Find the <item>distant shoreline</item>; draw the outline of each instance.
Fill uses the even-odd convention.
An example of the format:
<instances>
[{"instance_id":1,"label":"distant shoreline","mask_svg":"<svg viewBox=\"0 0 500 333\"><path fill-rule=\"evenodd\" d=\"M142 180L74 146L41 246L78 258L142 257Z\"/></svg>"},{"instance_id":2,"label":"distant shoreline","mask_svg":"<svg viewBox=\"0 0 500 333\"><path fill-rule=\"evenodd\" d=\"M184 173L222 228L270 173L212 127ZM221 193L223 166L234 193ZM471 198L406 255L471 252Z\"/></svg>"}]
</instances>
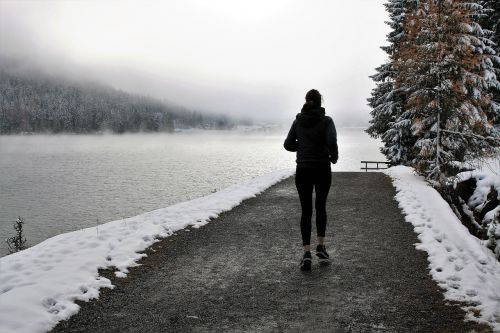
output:
<instances>
[{"instance_id":1,"label":"distant shoreline","mask_svg":"<svg viewBox=\"0 0 500 333\"><path fill-rule=\"evenodd\" d=\"M265 126L252 125L248 126L237 126L231 129L214 129L192 128L177 128L172 131L127 131L120 133L109 131L83 132L59 132L55 133L51 132L30 132L8 133L0 133L0 137L5 136L5 137L12 136L35 136L44 135L48 136L69 135L99 136L110 135L114 135L118 136L138 134L166 134L170 135L181 134L215 133L248 134L286 134L287 127L284 125L273 125ZM336 130L365 130L369 126L339 126Z\"/></svg>"}]
</instances>

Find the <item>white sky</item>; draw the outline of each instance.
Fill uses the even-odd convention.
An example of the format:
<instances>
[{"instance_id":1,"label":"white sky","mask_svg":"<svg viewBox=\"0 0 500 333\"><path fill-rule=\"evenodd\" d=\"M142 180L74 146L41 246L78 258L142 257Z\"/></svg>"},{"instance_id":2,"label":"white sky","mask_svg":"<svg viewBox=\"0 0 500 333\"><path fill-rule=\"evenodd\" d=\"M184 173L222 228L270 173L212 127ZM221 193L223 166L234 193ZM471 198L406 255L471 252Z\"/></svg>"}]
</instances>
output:
<instances>
[{"instance_id":1,"label":"white sky","mask_svg":"<svg viewBox=\"0 0 500 333\"><path fill-rule=\"evenodd\" d=\"M385 36L389 29L384 23L387 17L382 0L204 0L136 1L0 1L0 53L22 57L29 56L48 69L65 65L76 69L71 75L95 78L119 88L167 99L200 110L241 114L276 120L290 119L301 107L305 93L312 88L318 89L324 96L326 111L341 122L367 121L369 110L365 103L373 84L368 77L387 57L378 47L385 44Z\"/></svg>"}]
</instances>

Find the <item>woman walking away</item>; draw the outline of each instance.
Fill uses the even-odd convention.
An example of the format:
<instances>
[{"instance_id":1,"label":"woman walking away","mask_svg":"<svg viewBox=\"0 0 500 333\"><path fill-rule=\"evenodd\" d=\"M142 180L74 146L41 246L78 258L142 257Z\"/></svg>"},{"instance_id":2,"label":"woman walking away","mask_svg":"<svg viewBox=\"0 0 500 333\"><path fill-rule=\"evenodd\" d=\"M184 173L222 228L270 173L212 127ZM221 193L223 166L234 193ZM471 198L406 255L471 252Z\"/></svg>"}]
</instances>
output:
<instances>
[{"instance_id":1,"label":"woman walking away","mask_svg":"<svg viewBox=\"0 0 500 333\"><path fill-rule=\"evenodd\" d=\"M300 266L301 270L310 270L312 261L310 249L312 208L312 195L314 187L316 195L315 205L316 213L316 224L318 243L316 250L316 254L321 264L329 264L329 257L324 244L327 217L325 206L331 183L331 172L330 163L336 164L338 157L338 151L335 124L332 119L325 115L325 109L321 107L322 97L318 90L313 89L306 93L306 102L294 121L284 143L284 148L289 151L297 152L296 164L297 162L295 181L300 200L302 211L300 223L304 253Z\"/></svg>"}]
</instances>

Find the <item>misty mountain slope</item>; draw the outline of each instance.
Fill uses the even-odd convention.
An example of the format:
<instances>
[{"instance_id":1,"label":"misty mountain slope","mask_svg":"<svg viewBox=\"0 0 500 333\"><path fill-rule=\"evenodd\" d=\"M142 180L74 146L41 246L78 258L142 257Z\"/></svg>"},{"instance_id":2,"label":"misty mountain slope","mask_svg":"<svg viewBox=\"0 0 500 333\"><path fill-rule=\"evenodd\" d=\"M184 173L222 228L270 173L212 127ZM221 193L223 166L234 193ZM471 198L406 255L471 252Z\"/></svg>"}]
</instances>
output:
<instances>
[{"instance_id":1,"label":"misty mountain slope","mask_svg":"<svg viewBox=\"0 0 500 333\"><path fill-rule=\"evenodd\" d=\"M89 133L109 130L116 133L146 131L162 131L171 132L176 127L195 127L226 128L231 126L229 120L223 116L202 115L197 112L192 112L180 107L168 105L153 98L127 93L101 84L90 82L78 82L33 70L27 70L16 68L15 63L3 61L0 65L0 134L27 132L41 132L58 133L62 132Z\"/></svg>"}]
</instances>

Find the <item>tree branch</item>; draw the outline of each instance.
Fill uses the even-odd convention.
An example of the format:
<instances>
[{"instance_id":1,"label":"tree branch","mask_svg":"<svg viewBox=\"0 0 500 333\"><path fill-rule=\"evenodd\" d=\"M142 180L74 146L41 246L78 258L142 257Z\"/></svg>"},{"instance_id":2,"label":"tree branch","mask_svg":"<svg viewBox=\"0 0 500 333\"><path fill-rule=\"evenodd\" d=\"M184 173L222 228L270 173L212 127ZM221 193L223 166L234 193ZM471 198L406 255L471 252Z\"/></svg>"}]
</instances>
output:
<instances>
[{"instance_id":1,"label":"tree branch","mask_svg":"<svg viewBox=\"0 0 500 333\"><path fill-rule=\"evenodd\" d=\"M446 133L473 138L475 139L487 141L495 141L500 142L500 138L486 137L475 134L469 133L462 133L454 131L447 130L441 129L441 131Z\"/></svg>"}]
</instances>

